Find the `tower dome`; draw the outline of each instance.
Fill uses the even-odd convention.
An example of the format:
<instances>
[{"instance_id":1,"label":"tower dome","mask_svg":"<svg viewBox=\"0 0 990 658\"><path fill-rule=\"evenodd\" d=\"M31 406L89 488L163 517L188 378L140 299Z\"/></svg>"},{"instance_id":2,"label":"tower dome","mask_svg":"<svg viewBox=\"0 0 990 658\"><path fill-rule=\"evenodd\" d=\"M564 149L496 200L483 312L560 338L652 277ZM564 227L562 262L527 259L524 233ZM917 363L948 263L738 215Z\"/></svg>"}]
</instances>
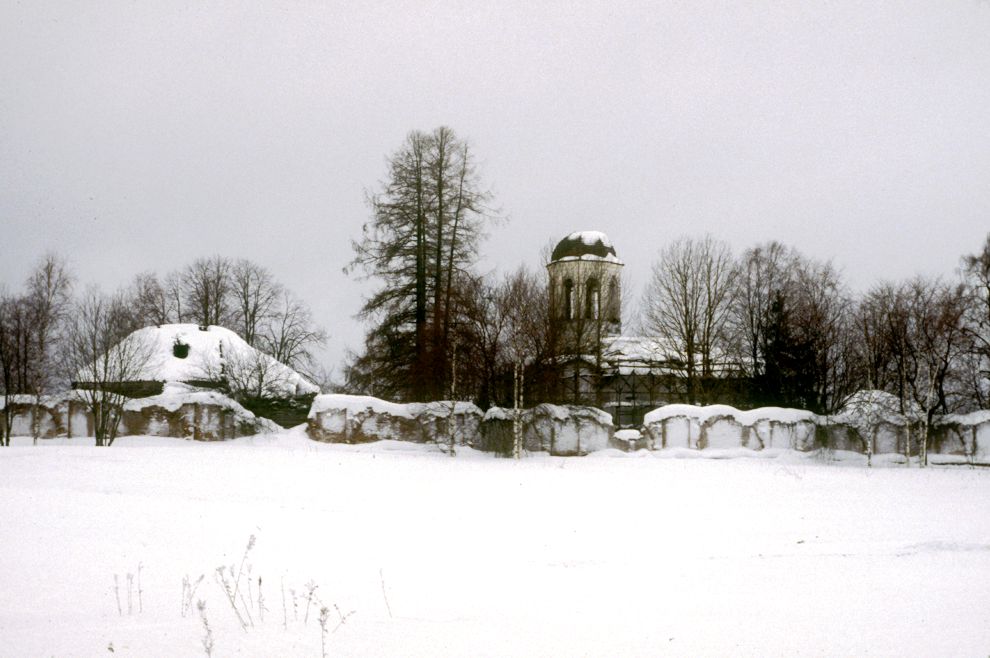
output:
<instances>
[{"instance_id":1,"label":"tower dome","mask_svg":"<svg viewBox=\"0 0 990 658\"><path fill-rule=\"evenodd\" d=\"M621 332L621 306L620 275L623 264L617 257L615 249L607 235L599 231L578 231L570 234L559 242L553 250L549 264L551 316L566 329L565 341L570 342L574 353L582 353L584 343Z\"/></svg>"},{"instance_id":2,"label":"tower dome","mask_svg":"<svg viewBox=\"0 0 990 658\"><path fill-rule=\"evenodd\" d=\"M551 256L551 261L558 261L568 259L593 260L602 260L619 263L614 247L606 234L599 231L578 231L570 234L559 242L555 247Z\"/></svg>"}]
</instances>

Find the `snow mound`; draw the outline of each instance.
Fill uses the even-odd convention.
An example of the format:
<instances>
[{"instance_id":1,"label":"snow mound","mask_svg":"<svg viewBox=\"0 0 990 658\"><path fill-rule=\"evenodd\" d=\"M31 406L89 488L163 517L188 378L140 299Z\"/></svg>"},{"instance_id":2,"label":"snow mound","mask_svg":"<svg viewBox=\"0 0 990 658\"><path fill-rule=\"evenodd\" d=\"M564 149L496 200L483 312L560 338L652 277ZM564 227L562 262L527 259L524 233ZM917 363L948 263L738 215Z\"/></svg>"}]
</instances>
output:
<instances>
[{"instance_id":1,"label":"snow mound","mask_svg":"<svg viewBox=\"0 0 990 658\"><path fill-rule=\"evenodd\" d=\"M131 334L124 340L147 342L152 355L136 379L142 381L183 382L218 381L224 372L236 370L246 373L244 381L239 383L249 390L258 384L258 374L251 374L252 370L263 373L265 388L268 393L277 397L290 397L318 393L318 387L294 370L251 346L236 333L223 327L213 325L203 328L193 324L167 324L143 328ZM180 350L175 346L186 346Z\"/></svg>"}]
</instances>

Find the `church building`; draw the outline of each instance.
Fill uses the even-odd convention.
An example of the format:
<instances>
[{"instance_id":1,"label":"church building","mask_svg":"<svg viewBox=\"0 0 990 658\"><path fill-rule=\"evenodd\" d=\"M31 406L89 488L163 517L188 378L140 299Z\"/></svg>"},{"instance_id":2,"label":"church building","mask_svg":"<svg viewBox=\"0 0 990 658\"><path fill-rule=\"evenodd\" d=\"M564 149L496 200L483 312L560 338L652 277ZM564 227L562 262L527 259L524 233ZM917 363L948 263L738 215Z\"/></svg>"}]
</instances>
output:
<instances>
[{"instance_id":1,"label":"church building","mask_svg":"<svg viewBox=\"0 0 990 658\"><path fill-rule=\"evenodd\" d=\"M612 415L613 421L618 427L639 427L646 413L660 405L684 401L681 394L685 367L678 350L659 337L626 336L622 333L622 262L608 236L598 230L571 233L555 246L548 266L551 309L559 338L561 401L599 407ZM725 383L731 383L731 377L726 376Z\"/></svg>"}]
</instances>

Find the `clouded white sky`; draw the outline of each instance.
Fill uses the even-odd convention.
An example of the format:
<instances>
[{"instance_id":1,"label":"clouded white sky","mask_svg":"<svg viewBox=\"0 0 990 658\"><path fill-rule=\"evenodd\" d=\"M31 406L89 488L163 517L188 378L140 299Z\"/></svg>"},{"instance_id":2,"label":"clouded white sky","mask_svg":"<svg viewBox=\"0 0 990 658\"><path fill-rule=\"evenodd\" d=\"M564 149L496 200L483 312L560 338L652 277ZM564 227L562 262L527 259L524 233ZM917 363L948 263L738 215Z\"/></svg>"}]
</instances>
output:
<instances>
[{"instance_id":1,"label":"clouded white sky","mask_svg":"<svg viewBox=\"0 0 990 658\"><path fill-rule=\"evenodd\" d=\"M898 2L646 2L447 3L213 2L4 2L0 7L0 282L17 289L32 263L50 248L68 255L82 282L113 288L146 269L163 273L204 255L246 256L262 264L307 301L331 335L327 364L360 345L364 329L353 317L369 287L341 273L369 212L363 198L385 174L385 160L410 130L449 125L474 146L484 180L508 221L493 228L484 248L484 270L539 264L540 248L574 230L599 229L609 233L635 287L642 287L657 251L674 236L712 234L740 249L773 238L841 266L854 289L919 273L953 276L961 254L976 252L990 228L990 1Z\"/></svg>"}]
</instances>

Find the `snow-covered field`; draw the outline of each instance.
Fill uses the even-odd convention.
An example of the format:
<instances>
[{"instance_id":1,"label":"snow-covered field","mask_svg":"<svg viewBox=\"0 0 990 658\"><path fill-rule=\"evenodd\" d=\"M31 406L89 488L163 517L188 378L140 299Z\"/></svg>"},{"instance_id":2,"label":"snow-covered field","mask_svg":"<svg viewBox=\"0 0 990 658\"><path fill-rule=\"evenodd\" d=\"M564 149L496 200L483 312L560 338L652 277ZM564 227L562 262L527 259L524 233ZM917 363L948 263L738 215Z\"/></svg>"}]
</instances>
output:
<instances>
[{"instance_id":1,"label":"snow-covered field","mask_svg":"<svg viewBox=\"0 0 990 658\"><path fill-rule=\"evenodd\" d=\"M772 459L663 459L663 453L624 455L610 451L583 458L530 457L515 463L464 449L453 459L428 446L382 443L356 447L311 443L299 430L214 444L145 437L123 437L112 448L94 449L73 438L32 448L24 438L0 452L0 656L203 656L204 622L194 602L203 599L215 656L333 656L977 655L990 654L990 470L959 467L928 469L831 464L785 452ZM255 625L243 631L215 573L222 564L242 573L237 609ZM183 580L202 576L189 610L183 610ZM318 617L321 606L329 608L324 646ZM306 618L306 592L315 585L315 593Z\"/></svg>"}]
</instances>

